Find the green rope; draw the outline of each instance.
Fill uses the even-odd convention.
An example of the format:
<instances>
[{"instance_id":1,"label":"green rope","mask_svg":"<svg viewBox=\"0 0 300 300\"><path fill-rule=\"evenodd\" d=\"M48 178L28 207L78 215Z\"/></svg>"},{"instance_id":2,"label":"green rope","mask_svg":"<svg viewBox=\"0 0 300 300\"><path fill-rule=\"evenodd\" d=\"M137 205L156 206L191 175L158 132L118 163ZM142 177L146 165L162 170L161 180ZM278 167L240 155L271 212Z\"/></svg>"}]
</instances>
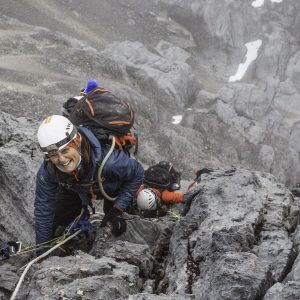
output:
<instances>
[{"instance_id":1,"label":"green rope","mask_svg":"<svg viewBox=\"0 0 300 300\"><path fill-rule=\"evenodd\" d=\"M181 220L181 216L178 212L170 210L168 212L169 217L175 221L179 221Z\"/></svg>"},{"instance_id":2,"label":"green rope","mask_svg":"<svg viewBox=\"0 0 300 300\"><path fill-rule=\"evenodd\" d=\"M27 246L23 248L23 250L16 254L19 255L31 252L38 249L42 249L51 248L56 245L60 243L70 236L70 228L68 231L63 233L62 235L51 240L43 243L32 245ZM84 211L82 208L81 211L79 215L75 218L70 227L71 228L73 224L80 220Z\"/></svg>"}]
</instances>

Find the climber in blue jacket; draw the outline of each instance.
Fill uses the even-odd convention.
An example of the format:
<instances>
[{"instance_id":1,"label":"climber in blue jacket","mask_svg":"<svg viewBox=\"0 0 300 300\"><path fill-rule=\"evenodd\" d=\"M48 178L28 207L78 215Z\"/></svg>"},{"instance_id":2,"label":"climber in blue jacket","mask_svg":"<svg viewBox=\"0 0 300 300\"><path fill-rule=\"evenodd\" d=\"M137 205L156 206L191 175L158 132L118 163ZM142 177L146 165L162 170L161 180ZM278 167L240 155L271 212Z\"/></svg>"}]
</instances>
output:
<instances>
[{"instance_id":1,"label":"climber in blue jacket","mask_svg":"<svg viewBox=\"0 0 300 300\"><path fill-rule=\"evenodd\" d=\"M51 240L57 227L61 225L66 226L75 219L90 200L104 198L99 186L98 175L99 166L108 151L109 146L102 144L91 131L83 127L76 128L65 116L53 115L48 117L43 121L38 130L38 141L45 158L37 174L36 183L35 213L36 229L36 240L37 244ZM117 236L126 231L126 222L122 216L123 211L131 206L133 198L142 183L144 171L142 165L136 160L130 157L120 150L114 149L104 166L101 175L102 186L106 194L115 199L114 201L104 199L104 211L105 215L100 226L105 226L109 221L112 225L112 233Z\"/></svg>"}]
</instances>

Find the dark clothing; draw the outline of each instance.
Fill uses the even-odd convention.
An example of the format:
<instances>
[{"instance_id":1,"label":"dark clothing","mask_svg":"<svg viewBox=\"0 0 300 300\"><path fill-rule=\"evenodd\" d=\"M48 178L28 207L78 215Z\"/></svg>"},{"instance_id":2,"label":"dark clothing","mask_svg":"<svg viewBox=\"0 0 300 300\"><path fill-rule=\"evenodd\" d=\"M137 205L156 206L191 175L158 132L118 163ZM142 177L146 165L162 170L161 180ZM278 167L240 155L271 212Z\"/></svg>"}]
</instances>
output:
<instances>
[{"instance_id":1,"label":"dark clothing","mask_svg":"<svg viewBox=\"0 0 300 300\"><path fill-rule=\"evenodd\" d=\"M103 206L103 211L106 215L108 213L110 209L114 206L114 202L106 199L104 199Z\"/></svg>"},{"instance_id":2,"label":"dark clothing","mask_svg":"<svg viewBox=\"0 0 300 300\"><path fill-rule=\"evenodd\" d=\"M43 162L38 172L36 182L35 214L36 222L36 243L46 242L52 238L52 230L55 219L54 219L57 201L57 199L70 196L60 196L65 191L73 191L77 196L74 201L78 202L79 198L90 197L92 191L97 194L101 194L97 178L98 170L99 166L108 150L108 146L102 145L91 131L85 128L81 127L77 130L86 137L91 147L90 157L91 161L90 168L84 177L79 182L75 182L71 184L64 184L57 179L64 176L54 176L51 171L50 163L46 161ZM106 193L111 196L118 195L113 205L122 211L131 205L134 196L139 187L142 183L144 171L143 168L139 162L127 156L123 151L115 149L110 156L105 165L102 172L103 186ZM70 210L67 214L73 215Z\"/></svg>"},{"instance_id":3,"label":"dark clothing","mask_svg":"<svg viewBox=\"0 0 300 300\"><path fill-rule=\"evenodd\" d=\"M55 212L52 229L52 235L54 235L55 231L56 230L58 226L66 226L72 222L81 212L82 202L78 194L74 192L69 190L66 190L62 191L62 190L58 193L57 198L56 207Z\"/></svg>"}]
</instances>

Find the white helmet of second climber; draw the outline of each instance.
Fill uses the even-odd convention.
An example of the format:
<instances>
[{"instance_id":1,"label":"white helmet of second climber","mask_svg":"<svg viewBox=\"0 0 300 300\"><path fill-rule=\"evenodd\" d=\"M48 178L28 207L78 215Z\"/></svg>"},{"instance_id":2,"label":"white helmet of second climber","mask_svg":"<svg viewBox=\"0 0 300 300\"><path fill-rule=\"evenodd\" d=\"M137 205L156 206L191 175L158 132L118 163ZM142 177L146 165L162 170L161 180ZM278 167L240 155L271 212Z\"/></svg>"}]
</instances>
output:
<instances>
[{"instance_id":1,"label":"white helmet of second climber","mask_svg":"<svg viewBox=\"0 0 300 300\"><path fill-rule=\"evenodd\" d=\"M157 208L156 194L153 190L149 188L144 188L146 189L142 189L138 194L137 199L137 205L140 210L156 210Z\"/></svg>"},{"instance_id":2,"label":"white helmet of second climber","mask_svg":"<svg viewBox=\"0 0 300 300\"><path fill-rule=\"evenodd\" d=\"M76 138L77 132L75 127L66 117L59 115L52 115L43 120L38 130L37 136L40 147L43 153L47 155L51 151L58 151L65 147L68 143Z\"/></svg>"}]
</instances>

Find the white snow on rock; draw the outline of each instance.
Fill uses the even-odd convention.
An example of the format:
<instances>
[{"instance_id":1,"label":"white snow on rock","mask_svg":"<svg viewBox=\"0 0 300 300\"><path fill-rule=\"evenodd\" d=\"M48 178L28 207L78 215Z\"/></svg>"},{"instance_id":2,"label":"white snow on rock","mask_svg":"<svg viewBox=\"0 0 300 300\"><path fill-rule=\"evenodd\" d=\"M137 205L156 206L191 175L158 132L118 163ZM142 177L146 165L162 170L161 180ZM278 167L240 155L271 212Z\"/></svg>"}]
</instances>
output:
<instances>
[{"instance_id":1,"label":"white snow on rock","mask_svg":"<svg viewBox=\"0 0 300 300\"><path fill-rule=\"evenodd\" d=\"M229 82L233 82L241 80L245 74L249 66L257 57L259 48L261 47L262 43L262 41L260 40L255 40L257 41L253 41L246 44L245 45L247 49L247 52L245 58L245 62L240 64L239 63L238 69L235 75L234 76L230 76L229 81Z\"/></svg>"},{"instance_id":2,"label":"white snow on rock","mask_svg":"<svg viewBox=\"0 0 300 300\"><path fill-rule=\"evenodd\" d=\"M172 124L176 124L174 125L180 124L180 123L182 120L182 115L174 115L173 117L172 115L173 122L172 120Z\"/></svg>"},{"instance_id":3,"label":"white snow on rock","mask_svg":"<svg viewBox=\"0 0 300 300\"><path fill-rule=\"evenodd\" d=\"M264 4L264 0L256 0L252 2L251 5L256 8L259 7L263 6ZM281 0L270 0L270 2L275 3L280 3L283 1Z\"/></svg>"},{"instance_id":4,"label":"white snow on rock","mask_svg":"<svg viewBox=\"0 0 300 300\"><path fill-rule=\"evenodd\" d=\"M264 0L256 0L254 1L250 4L254 7L260 7L264 5Z\"/></svg>"}]
</instances>

